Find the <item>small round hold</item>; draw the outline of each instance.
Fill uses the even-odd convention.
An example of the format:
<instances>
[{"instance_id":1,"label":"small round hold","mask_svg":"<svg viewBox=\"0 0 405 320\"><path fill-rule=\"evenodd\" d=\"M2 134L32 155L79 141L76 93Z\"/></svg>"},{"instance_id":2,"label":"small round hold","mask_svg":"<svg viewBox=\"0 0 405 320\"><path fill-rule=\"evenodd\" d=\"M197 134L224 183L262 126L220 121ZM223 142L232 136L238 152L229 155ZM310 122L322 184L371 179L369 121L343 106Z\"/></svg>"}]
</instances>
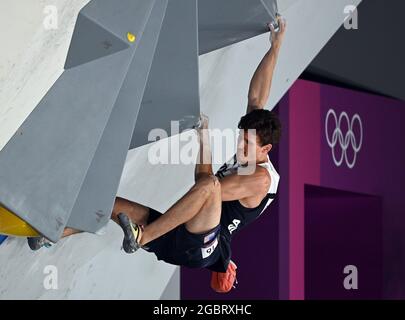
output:
<instances>
[{"instance_id":1,"label":"small round hold","mask_svg":"<svg viewBox=\"0 0 405 320\"><path fill-rule=\"evenodd\" d=\"M135 42L136 38L136 36L130 32L127 33L127 38L129 42Z\"/></svg>"}]
</instances>

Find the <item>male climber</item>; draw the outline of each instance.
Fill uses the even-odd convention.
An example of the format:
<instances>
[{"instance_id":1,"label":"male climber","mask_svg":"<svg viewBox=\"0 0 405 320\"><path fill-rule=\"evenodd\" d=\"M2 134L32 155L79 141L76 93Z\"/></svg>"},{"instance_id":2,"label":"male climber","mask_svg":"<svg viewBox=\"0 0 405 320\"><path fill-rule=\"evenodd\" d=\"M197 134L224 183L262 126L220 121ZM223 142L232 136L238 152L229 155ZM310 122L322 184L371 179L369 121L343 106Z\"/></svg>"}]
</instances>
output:
<instances>
[{"instance_id":1,"label":"male climber","mask_svg":"<svg viewBox=\"0 0 405 320\"><path fill-rule=\"evenodd\" d=\"M231 259L230 243L234 234L254 221L263 213L274 197L278 186L279 176L269 159L268 154L274 144L278 143L281 129L279 121L275 114L264 109L269 96L273 75L286 27L285 19L278 17L279 31L275 31L273 25L269 24L271 35L271 47L262 60L254 74L249 87L247 113L241 119L238 125L240 131L236 155L213 175L208 130L208 119L203 115L200 126L197 130L200 142L199 160L195 170L195 183L188 192L163 214L140 204L121 198L116 199L111 218L122 227L124 232L123 249L128 253L132 253L141 248L155 254L158 259L172 264L187 266L193 268L206 268L219 272L226 272ZM27 239L31 249L36 250L49 243L44 237ZM239 174L239 170L253 165L254 170L251 174L243 175ZM67 228L62 236L68 236L78 232ZM253 138L247 131L253 128L257 134Z\"/></svg>"}]
</instances>

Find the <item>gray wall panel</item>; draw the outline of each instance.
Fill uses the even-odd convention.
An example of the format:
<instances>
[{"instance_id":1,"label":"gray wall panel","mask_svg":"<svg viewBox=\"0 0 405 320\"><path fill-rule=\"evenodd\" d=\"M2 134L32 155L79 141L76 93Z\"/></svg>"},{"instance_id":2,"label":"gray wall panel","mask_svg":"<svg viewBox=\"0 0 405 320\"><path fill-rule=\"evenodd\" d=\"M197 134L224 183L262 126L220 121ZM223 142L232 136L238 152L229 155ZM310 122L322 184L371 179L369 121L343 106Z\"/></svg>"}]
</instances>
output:
<instances>
[{"instance_id":1,"label":"gray wall panel","mask_svg":"<svg viewBox=\"0 0 405 320\"><path fill-rule=\"evenodd\" d=\"M65 70L76 66L117 52L125 49L129 47L128 42L116 36L112 33L82 14L79 14L75 30L71 41L70 48L65 65Z\"/></svg>"},{"instance_id":2,"label":"gray wall panel","mask_svg":"<svg viewBox=\"0 0 405 320\"><path fill-rule=\"evenodd\" d=\"M58 240L67 222L74 204L108 120L125 77L132 57L137 47L137 43L125 50L79 66L75 68L66 70L0 153L0 202L52 241ZM133 29L138 36L138 43L142 36L143 26L138 22L147 20L150 10L146 6L143 11L133 12ZM118 19L115 24L121 24Z\"/></svg>"},{"instance_id":3,"label":"gray wall panel","mask_svg":"<svg viewBox=\"0 0 405 320\"><path fill-rule=\"evenodd\" d=\"M193 127L198 121L200 113L199 92L198 47L197 10L197 0L173 0L169 2L153 63L132 140L131 149L148 143L148 135L151 130L157 128L164 129L170 137L171 121L179 121L181 131Z\"/></svg>"},{"instance_id":4,"label":"gray wall panel","mask_svg":"<svg viewBox=\"0 0 405 320\"><path fill-rule=\"evenodd\" d=\"M138 112L142 99L158 38L167 5L167 0L159 0L155 4L144 32L138 49L129 68L125 81L121 89L110 118L85 179L68 222L67 226L76 229L89 232L95 232L105 225L109 220L125 161Z\"/></svg>"},{"instance_id":5,"label":"gray wall panel","mask_svg":"<svg viewBox=\"0 0 405 320\"><path fill-rule=\"evenodd\" d=\"M126 41L127 32L131 32L137 35L146 24L152 10L155 0L113 0L115 1L107 0L92 0L82 9L81 13L107 29L111 32Z\"/></svg>"},{"instance_id":6,"label":"gray wall panel","mask_svg":"<svg viewBox=\"0 0 405 320\"><path fill-rule=\"evenodd\" d=\"M198 2L199 16L199 50L201 55L253 37L268 31L267 23L274 20L277 12L277 1L275 0L243 0L224 0L220 1L214 0L201 0Z\"/></svg>"}]
</instances>

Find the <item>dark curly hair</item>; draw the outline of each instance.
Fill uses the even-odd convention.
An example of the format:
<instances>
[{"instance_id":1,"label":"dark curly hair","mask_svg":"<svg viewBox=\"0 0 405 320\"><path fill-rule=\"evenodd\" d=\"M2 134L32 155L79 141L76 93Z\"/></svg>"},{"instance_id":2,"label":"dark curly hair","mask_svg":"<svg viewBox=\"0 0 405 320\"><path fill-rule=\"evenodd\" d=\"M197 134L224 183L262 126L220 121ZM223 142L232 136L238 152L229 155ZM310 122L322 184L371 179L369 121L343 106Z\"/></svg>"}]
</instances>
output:
<instances>
[{"instance_id":1,"label":"dark curly hair","mask_svg":"<svg viewBox=\"0 0 405 320\"><path fill-rule=\"evenodd\" d=\"M264 146L268 144L272 144L273 145L279 143L281 135L281 124L279 119L277 115L273 112L268 110L260 109L256 109L242 117L237 128L245 130L252 129L256 129L256 134L259 138L261 145Z\"/></svg>"}]
</instances>

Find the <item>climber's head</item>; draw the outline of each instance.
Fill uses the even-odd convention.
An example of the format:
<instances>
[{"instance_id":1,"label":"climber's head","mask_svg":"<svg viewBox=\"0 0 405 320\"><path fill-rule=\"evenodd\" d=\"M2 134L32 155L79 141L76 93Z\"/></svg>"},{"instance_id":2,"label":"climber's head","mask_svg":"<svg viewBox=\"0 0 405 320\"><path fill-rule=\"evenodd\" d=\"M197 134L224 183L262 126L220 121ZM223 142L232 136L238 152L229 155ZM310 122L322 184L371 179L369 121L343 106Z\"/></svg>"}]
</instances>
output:
<instances>
[{"instance_id":1,"label":"climber's head","mask_svg":"<svg viewBox=\"0 0 405 320\"><path fill-rule=\"evenodd\" d=\"M250 163L254 162L259 163L267 161L267 155L275 144L279 142L281 134L281 125L277 115L275 113L268 110L260 109L256 109L242 117L238 125L240 132L238 140L237 154L237 158L240 163Z\"/></svg>"}]
</instances>

